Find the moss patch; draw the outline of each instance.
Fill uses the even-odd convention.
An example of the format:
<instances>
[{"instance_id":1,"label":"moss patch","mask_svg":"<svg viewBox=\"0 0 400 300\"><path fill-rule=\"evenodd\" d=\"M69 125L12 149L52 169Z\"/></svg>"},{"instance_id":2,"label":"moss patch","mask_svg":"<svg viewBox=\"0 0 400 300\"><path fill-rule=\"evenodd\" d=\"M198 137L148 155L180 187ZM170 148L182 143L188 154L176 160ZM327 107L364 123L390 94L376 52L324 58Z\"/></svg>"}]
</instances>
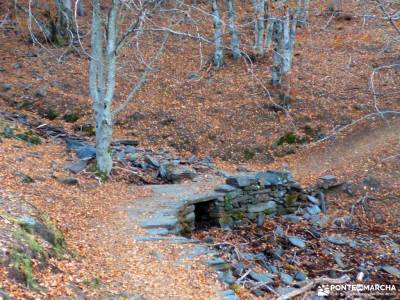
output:
<instances>
[{"instance_id":1,"label":"moss patch","mask_svg":"<svg viewBox=\"0 0 400 300\"><path fill-rule=\"evenodd\" d=\"M27 142L28 144L32 144L35 145L41 144L41 140L39 136L33 132L31 131L26 131L26 132L19 134L18 133L15 137L20 140Z\"/></svg>"},{"instance_id":2,"label":"moss patch","mask_svg":"<svg viewBox=\"0 0 400 300\"><path fill-rule=\"evenodd\" d=\"M34 289L38 289L38 285L33 276L33 266L32 259L27 254L22 251L18 249L12 249L10 253L10 255L11 267L18 271L23 277L26 284L28 288Z\"/></svg>"}]
</instances>

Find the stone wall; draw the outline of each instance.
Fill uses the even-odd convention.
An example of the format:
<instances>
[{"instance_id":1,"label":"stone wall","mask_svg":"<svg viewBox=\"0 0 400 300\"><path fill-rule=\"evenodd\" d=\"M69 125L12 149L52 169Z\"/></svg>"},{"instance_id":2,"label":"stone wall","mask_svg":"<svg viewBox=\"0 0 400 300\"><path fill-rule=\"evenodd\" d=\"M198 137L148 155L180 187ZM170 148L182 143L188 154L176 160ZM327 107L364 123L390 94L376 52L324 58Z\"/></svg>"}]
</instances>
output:
<instances>
[{"instance_id":1,"label":"stone wall","mask_svg":"<svg viewBox=\"0 0 400 300\"><path fill-rule=\"evenodd\" d=\"M241 176L240 175L227 178L226 183L215 188L214 192L197 195L187 199L178 212L178 219L179 223L176 230L183 234L188 234L197 227L205 223L218 226L225 228L234 224L257 220L258 218L262 219L267 215L287 214L294 213L307 199L307 194L293 178L289 172L273 171L252 173Z\"/></svg>"}]
</instances>

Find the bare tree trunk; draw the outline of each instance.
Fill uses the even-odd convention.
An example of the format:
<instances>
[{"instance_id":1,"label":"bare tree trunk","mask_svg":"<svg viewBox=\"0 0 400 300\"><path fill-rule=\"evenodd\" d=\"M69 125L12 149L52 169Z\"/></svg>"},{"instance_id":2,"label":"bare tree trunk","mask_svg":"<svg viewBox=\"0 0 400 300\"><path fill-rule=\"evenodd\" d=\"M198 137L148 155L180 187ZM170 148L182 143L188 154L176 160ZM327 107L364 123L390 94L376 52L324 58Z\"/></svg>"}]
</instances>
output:
<instances>
[{"instance_id":1,"label":"bare tree trunk","mask_svg":"<svg viewBox=\"0 0 400 300\"><path fill-rule=\"evenodd\" d=\"M239 39L238 34L236 30L235 23L235 14L233 0L227 0L227 6L229 21L229 29L231 37L231 45L232 55L235 60L239 59L241 57L241 53L239 47Z\"/></svg>"},{"instance_id":2,"label":"bare tree trunk","mask_svg":"<svg viewBox=\"0 0 400 300\"><path fill-rule=\"evenodd\" d=\"M298 0L297 11L298 18L298 22L299 26L304 27L307 25L309 10L309 0Z\"/></svg>"},{"instance_id":3,"label":"bare tree trunk","mask_svg":"<svg viewBox=\"0 0 400 300\"><path fill-rule=\"evenodd\" d=\"M76 2L77 8L77 15L80 16L84 16L85 14L84 1L82 0L77 0L77 4Z\"/></svg>"},{"instance_id":4,"label":"bare tree trunk","mask_svg":"<svg viewBox=\"0 0 400 300\"><path fill-rule=\"evenodd\" d=\"M274 22L273 29L273 34L274 50L273 55L272 78L272 83L274 86L278 86L281 82L282 72L282 42L283 26L283 22L281 18L276 18Z\"/></svg>"},{"instance_id":5,"label":"bare tree trunk","mask_svg":"<svg viewBox=\"0 0 400 300\"><path fill-rule=\"evenodd\" d=\"M253 4L255 13L255 42L254 46L255 50L258 55L263 55L264 53L264 45L263 38L264 32L265 4L265 0L253 0Z\"/></svg>"},{"instance_id":6,"label":"bare tree trunk","mask_svg":"<svg viewBox=\"0 0 400 300\"><path fill-rule=\"evenodd\" d=\"M220 16L218 7L217 0L211 0L212 8L211 6L212 12L213 21L214 29L214 48L215 46L214 54L213 63L216 68L222 67L223 63L223 53L222 32L222 24Z\"/></svg>"},{"instance_id":7,"label":"bare tree trunk","mask_svg":"<svg viewBox=\"0 0 400 300\"><path fill-rule=\"evenodd\" d=\"M53 25L52 32L52 41L58 45L61 46L67 45L72 37L71 33L73 32L72 11L71 0L56 0L57 10L57 23Z\"/></svg>"},{"instance_id":8,"label":"bare tree trunk","mask_svg":"<svg viewBox=\"0 0 400 300\"><path fill-rule=\"evenodd\" d=\"M275 19L269 16L268 21L265 31L265 38L264 47L265 51L269 50L271 44L273 33Z\"/></svg>"},{"instance_id":9,"label":"bare tree trunk","mask_svg":"<svg viewBox=\"0 0 400 300\"><path fill-rule=\"evenodd\" d=\"M283 61L282 68L282 73L285 74L289 72L292 66L293 49L296 31L296 26L297 21L295 17L292 18L288 12L283 23L283 42L282 63Z\"/></svg>"},{"instance_id":10,"label":"bare tree trunk","mask_svg":"<svg viewBox=\"0 0 400 300\"><path fill-rule=\"evenodd\" d=\"M92 24L92 37L91 41L92 49L92 55L90 63L89 76L89 85L91 97L93 101L93 107L95 115L96 127L96 155L97 167L101 174L107 176L110 174L112 167L112 160L110 152L110 147L112 136L112 121L111 106L114 95L116 78L115 79L116 69L116 53L117 25L118 13L120 2L119 0L113 0L109 11L107 23L106 34L105 35L102 28L101 11L99 0L92 0L93 9Z\"/></svg>"}]
</instances>

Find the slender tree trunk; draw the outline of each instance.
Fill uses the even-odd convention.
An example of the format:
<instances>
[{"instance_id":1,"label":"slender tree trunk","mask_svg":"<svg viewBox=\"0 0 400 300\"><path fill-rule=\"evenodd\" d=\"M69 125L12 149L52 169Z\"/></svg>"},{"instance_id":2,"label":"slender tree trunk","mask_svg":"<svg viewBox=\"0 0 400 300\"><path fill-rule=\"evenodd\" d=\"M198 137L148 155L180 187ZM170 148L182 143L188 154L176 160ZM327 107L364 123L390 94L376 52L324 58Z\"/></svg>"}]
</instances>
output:
<instances>
[{"instance_id":1,"label":"slender tree trunk","mask_svg":"<svg viewBox=\"0 0 400 300\"><path fill-rule=\"evenodd\" d=\"M72 17L72 11L71 0L56 0L58 18L57 16L57 22L54 27L52 31L53 31L51 40L58 45L62 46L67 45L71 38L72 38L71 33L73 32Z\"/></svg>"},{"instance_id":2,"label":"slender tree trunk","mask_svg":"<svg viewBox=\"0 0 400 300\"><path fill-rule=\"evenodd\" d=\"M84 1L82 0L78 0L77 5L77 15L80 16L84 16L85 14Z\"/></svg>"},{"instance_id":3,"label":"slender tree trunk","mask_svg":"<svg viewBox=\"0 0 400 300\"><path fill-rule=\"evenodd\" d=\"M223 63L223 52L222 31L222 24L220 16L218 7L217 0L211 0L211 5L213 21L214 31L214 48L215 46L214 54L213 63L216 68L222 67Z\"/></svg>"},{"instance_id":4,"label":"slender tree trunk","mask_svg":"<svg viewBox=\"0 0 400 300\"><path fill-rule=\"evenodd\" d=\"M227 0L227 6L229 21L229 29L231 37L231 45L232 55L235 60L239 59L241 57L241 53L239 47L239 39L238 34L236 30L235 23L235 14L233 0Z\"/></svg>"},{"instance_id":5,"label":"slender tree trunk","mask_svg":"<svg viewBox=\"0 0 400 300\"><path fill-rule=\"evenodd\" d=\"M271 44L273 33L275 19L269 16L268 21L265 31L265 40L264 47L265 51L269 50Z\"/></svg>"},{"instance_id":6,"label":"slender tree trunk","mask_svg":"<svg viewBox=\"0 0 400 300\"><path fill-rule=\"evenodd\" d=\"M112 168L112 160L110 152L110 146L112 138L112 121L111 106L114 95L115 88L116 58L116 41L118 33L117 28L118 11L120 2L119 0L113 0L109 12L106 31L105 35L102 28L100 0L92 0L93 9L92 24L92 37L91 41L92 49L92 55L90 63L89 76L89 85L91 97L93 101L93 106L96 124L96 155L97 167L101 174L108 176Z\"/></svg>"},{"instance_id":7,"label":"slender tree trunk","mask_svg":"<svg viewBox=\"0 0 400 300\"><path fill-rule=\"evenodd\" d=\"M255 13L255 42L254 46L255 50L258 55L263 55L264 53L264 42L263 42L265 15L264 16L265 10L265 0L253 0L253 4Z\"/></svg>"},{"instance_id":8,"label":"slender tree trunk","mask_svg":"<svg viewBox=\"0 0 400 300\"><path fill-rule=\"evenodd\" d=\"M304 27L306 26L308 21L309 7L309 0L298 0L297 12L298 18L298 22L299 26Z\"/></svg>"},{"instance_id":9,"label":"slender tree trunk","mask_svg":"<svg viewBox=\"0 0 400 300\"><path fill-rule=\"evenodd\" d=\"M272 78L272 83L274 86L278 86L280 84L282 75L282 42L283 26L283 22L281 18L276 18L274 22L273 29L273 34L274 50L273 55Z\"/></svg>"},{"instance_id":10,"label":"slender tree trunk","mask_svg":"<svg viewBox=\"0 0 400 300\"><path fill-rule=\"evenodd\" d=\"M296 18L291 18L290 14L288 12L283 23L283 42L282 63L283 61L282 68L282 73L285 74L289 72L292 66L293 49L295 37L296 29Z\"/></svg>"}]
</instances>

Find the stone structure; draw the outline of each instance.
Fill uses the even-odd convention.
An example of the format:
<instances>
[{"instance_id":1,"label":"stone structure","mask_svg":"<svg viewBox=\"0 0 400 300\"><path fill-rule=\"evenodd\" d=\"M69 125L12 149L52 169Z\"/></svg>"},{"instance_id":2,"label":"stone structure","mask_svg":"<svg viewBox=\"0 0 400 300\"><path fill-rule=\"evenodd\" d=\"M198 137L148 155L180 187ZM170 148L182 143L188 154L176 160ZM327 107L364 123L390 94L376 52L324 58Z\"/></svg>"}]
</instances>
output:
<instances>
[{"instance_id":1,"label":"stone structure","mask_svg":"<svg viewBox=\"0 0 400 300\"><path fill-rule=\"evenodd\" d=\"M287 172L275 171L268 171L228 177L226 183L216 187L214 191L187 197L181 201L181 206L177 209L176 216L165 216L156 221L166 221L168 226L164 226L159 222L148 223L146 227L168 227L169 233L176 233L186 235L197 228L212 226L219 226L224 228L238 223L255 220L266 215L287 214L294 213L307 199L307 194L293 178L291 174Z\"/></svg>"}]
</instances>

